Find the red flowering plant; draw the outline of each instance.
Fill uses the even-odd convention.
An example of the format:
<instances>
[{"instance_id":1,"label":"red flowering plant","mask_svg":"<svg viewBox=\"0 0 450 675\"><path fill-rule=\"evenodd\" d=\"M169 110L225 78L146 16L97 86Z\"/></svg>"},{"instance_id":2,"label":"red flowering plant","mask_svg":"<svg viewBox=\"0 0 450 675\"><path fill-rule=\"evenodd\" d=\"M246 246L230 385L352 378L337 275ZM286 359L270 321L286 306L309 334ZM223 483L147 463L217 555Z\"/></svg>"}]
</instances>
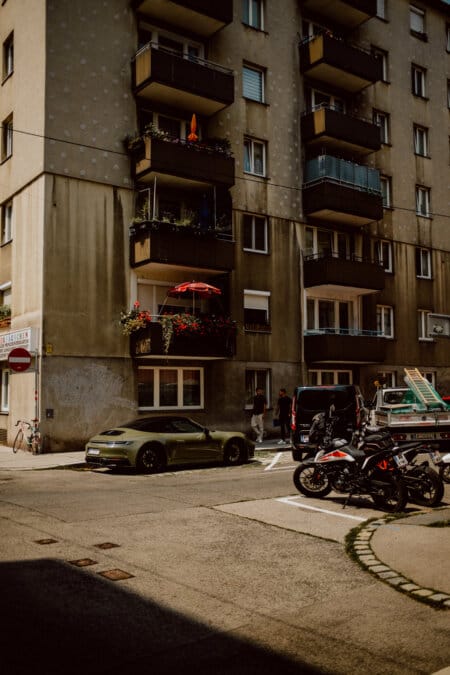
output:
<instances>
[{"instance_id":1,"label":"red flowering plant","mask_svg":"<svg viewBox=\"0 0 450 675\"><path fill-rule=\"evenodd\" d=\"M228 318L221 317L217 317L213 315L200 317L189 313L180 313L178 314L165 314L160 317L160 321L162 329L165 353L168 352L173 336L216 336L223 335L225 331L235 331L235 322Z\"/></svg>"},{"instance_id":2,"label":"red flowering plant","mask_svg":"<svg viewBox=\"0 0 450 675\"><path fill-rule=\"evenodd\" d=\"M120 322L122 326L122 331L124 335L129 335L133 332L145 327L151 322L152 318L149 312L141 309L139 301L135 301L132 309L127 312L121 312Z\"/></svg>"}]
</instances>

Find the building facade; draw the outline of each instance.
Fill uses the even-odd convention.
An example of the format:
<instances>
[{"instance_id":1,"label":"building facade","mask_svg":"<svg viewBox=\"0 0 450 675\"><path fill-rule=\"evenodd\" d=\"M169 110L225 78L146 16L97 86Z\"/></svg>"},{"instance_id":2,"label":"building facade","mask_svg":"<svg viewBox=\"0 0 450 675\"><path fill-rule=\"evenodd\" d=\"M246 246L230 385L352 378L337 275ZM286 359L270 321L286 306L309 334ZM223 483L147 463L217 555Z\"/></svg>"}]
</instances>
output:
<instances>
[{"instance_id":1,"label":"building facade","mask_svg":"<svg viewBox=\"0 0 450 675\"><path fill-rule=\"evenodd\" d=\"M0 282L0 356L1 360L0 441L12 441L16 419L40 418L47 452L78 447L93 433L138 415L180 409L209 425L249 430L249 409L256 386L264 387L270 408L281 386L291 391L297 384L359 383L368 399L377 379L401 385L404 367L419 367L443 393L450 392L450 341L428 337L427 314L450 314L449 168L450 164L450 6L441 0L335 0L283 0L282 4L264 0L119 0L99 1L5 0L0 7L0 38L2 43L0 203L1 211ZM9 370L8 353L19 345L33 354L31 368L19 373ZM175 287L192 281L209 284L214 290L191 293Z\"/></svg>"}]
</instances>

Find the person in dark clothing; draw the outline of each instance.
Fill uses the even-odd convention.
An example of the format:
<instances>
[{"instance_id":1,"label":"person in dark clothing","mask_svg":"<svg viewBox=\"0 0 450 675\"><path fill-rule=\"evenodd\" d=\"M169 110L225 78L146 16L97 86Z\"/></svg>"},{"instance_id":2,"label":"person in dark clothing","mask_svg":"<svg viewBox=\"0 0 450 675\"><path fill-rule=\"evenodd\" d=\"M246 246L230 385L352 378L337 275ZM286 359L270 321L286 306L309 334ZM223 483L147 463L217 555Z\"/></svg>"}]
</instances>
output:
<instances>
[{"instance_id":1,"label":"person in dark clothing","mask_svg":"<svg viewBox=\"0 0 450 675\"><path fill-rule=\"evenodd\" d=\"M291 399L287 394L285 388L281 388L279 392L279 397L276 410L276 416L279 420L280 428L281 438L278 444L285 444L288 442L285 437L289 438L290 434Z\"/></svg>"},{"instance_id":2,"label":"person in dark clothing","mask_svg":"<svg viewBox=\"0 0 450 675\"><path fill-rule=\"evenodd\" d=\"M256 435L256 443L262 443L263 439L264 425L264 417L266 410L267 402L262 389L257 387L253 401L253 405L251 423L252 428Z\"/></svg>"}]
</instances>

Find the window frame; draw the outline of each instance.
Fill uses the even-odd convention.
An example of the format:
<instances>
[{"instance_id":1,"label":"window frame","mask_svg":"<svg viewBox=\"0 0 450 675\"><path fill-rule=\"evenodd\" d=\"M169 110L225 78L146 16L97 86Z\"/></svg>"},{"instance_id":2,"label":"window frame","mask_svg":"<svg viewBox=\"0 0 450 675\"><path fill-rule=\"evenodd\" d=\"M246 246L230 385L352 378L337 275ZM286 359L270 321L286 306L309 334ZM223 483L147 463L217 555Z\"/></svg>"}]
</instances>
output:
<instances>
[{"instance_id":1,"label":"window frame","mask_svg":"<svg viewBox=\"0 0 450 675\"><path fill-rule=\"evenodd\" d=\"M244 213L242 216L242 230L243 250L249 252L266 254L269 252L268 233L268 220L266 216L257 215L257 214ZM256 236L256 221L262 221L261 224L263 231L264 248L256 248L256 241L260 238ZM251 247L245 246L246 240L245 234L246 224L245 220L250 220L249 224L251 231Z\"/></svg>"},{"instance_id":2,"label":"window frame","mask_svg":"<svg viewBox=\"0 0 450 675\"><path fill-rule=\"evenodd\" d=\"M380 127L381 131L381 143L385 145L390 144L390 118L389 113L376 109L373 109L373 123Z\"/></svg>"},{"instance_id":3,"label":"window frame","mask_svg":"<svg viewBox=\"0 0 450 675\"><path fill-rule=\"evenodd\" d=\"M425 11L418 7L410 3L409 12L409 22L410 32L412 36L418 37L425 40L427 36L426 31L426 24L425 26L426 15Z\"/></svg>"},{"instance_id":4,"label":"window frame","mask_svg":"<svg viewBox=\"0 0 450 675\"><path fill-rule=\"evenodd\" d=\"M381 19L386 20L387 16L386 15L386 0L377 0L376 5L376 17Z\"/></svg>"},{"instance_id":5,"label":"window frame","mask_svg":"<svg viewBox=\"0 0 450 675\"><path fill-rule=\"evenodd\" d=\"M139 385L139 372L145 370L152 370L154 374L153 389L153 405L141 405L139 401L139 392L137 402L139 411L168 410L199 410L205 408L205 395L204 368L196 366L166 366L138 366L137 381L137 385ZM161 371L176 371L177 375L177 402L174 406L160 405L160 375ZM189 406L183 404L183 372L192 370L199 372L200 396L200 403L197 405Z\"/></svg>"},{"instance_id":6,"label":"window frame","mask_svg":"<svg viewBox=\"0 0 450 675\"><path fill-rule=\"evenodd\" d=\"M248 174L257 176L263 178L267 178L267 143L245 135L244 140L244 154L243 171ZM262 173L255 172L255 153L254 151L256 144L262 148L262 165L263 163ZM246 150L247 146L250 150L248 154L250 161L250 168L246 169Z\"/></svg>"},{"instance_id":7,"label":"window frame","mask_svg":"<svg viewBox=\"0 0 450 675\"><path fill-rule=\"evenodd\" d=\"M431 310L417 309L417 319L418 341L421 342L433 342L434 338L428 335L428 322L427 318L430 313L432 313Z\"/></svg>"},{"instance_id":8,"label":"window frame","mask_svg":"<svg viewBox=\"0 0 450 675\"><path fill-rule=\"evenodd\" d=\"M264 29L264 4L263 0L243 0L243 6L242 4L243 11L242 22L243 24L256 30L263 31ZM254 10L253 12L254 3L258 4L259 10L259 22L253 18Z\"/></svg>"},{"instance_id":9,"label":"window frame","mask_svg":"<svg viewBox=\"0 0 450 675\"><path fill-rule=\"evenodd\" d=\"M353 384L353 371L344 369L334 369L330 370L324 369L308 369L307 378L308 376L308 382L310 386L324 386L323 379L323 374L332 374L333 378L333 382L326 382L325 385L335 385L346 384L350 385ZM343 374L348 376L348 382L339 381L339 376Z\"/></svg>"},{"instance_id":10,"label":"window frame","mask_svg":"<svg viewBox=\"0 0 450 675\"><path fill-rule=\"evenodd\" d=\"M382 65L382 76L381 81L385 83L389 83L389 76L388 78L389 70L389 62L388 57L389 55L387 51L376 46L372 44L371 49L372 55L381 59Z\"/></svg>"},{"instance_id":11,"label":"window frame","mask_svg":"<svg viewBox=\"0 0 450 675\"><path fill-rule=\"evenodd\" d=\"M271 292L251 289L244 289L243 294L244 327L244 332L271 332L270 315L270 308ZM265 321L248 321L246 315L246 310L253 310L265 312Z\"/></svg>"},{"instance_id":12,"label":"window frame","mask_svg":"<svg viewBox=\"0 0 450 675\"><path fill-rule=\"evenodd\" d=\"M13 115L12 113L3 120L2 125L1 153L1 162L6 161L12 157L13 151Z\"/></svg>"},{"instance_id":13,"label":"window frame","mask_svg":"<svg viewBox=\"0 0 450 675\"><path fill-rule=\"evenodd\" d=\"M411 86L413 95L419 98L426 99L426 76L427 70L424 68L415 64L411 64Z\"/></svg>"},{"instance_id":14,"label":"window frame","mask_svg":"<svg viewBox=\"0 0 450 675\"><path fill-rule=\"evenodd\" d=\"M14 31L12 31L4 41L3 44L2 55L3 59L2 72L2 82L9 78L14 72Z\"/></svg>"},{"instance_id":15,"label":"window frame","mask_svg":"<svg viewBox=\"0 0 450 675\"><path fill-rule=\"evenodd\" d=\"M382 198L382 202L383 208L388 209L392 209L392 177L384 175L380 175L380 183Z\"/></svg>"},{"instance_id":16,"label":"window frame","mask_svg":"<svg viewBox=\"0 0 450 675\"><path fill-rule=\"evenodd\" d=\"M378 304L376 308L377 322L377 329L379 332L380 337L383 337L387 339L392 339L395 337L394 322L394 308L391 306ZM385 329L386 323L385 317L387 313L389 316L389 322L391 329L391 333L386 333Z\"/></svg>"},{"instance_id":17,"label":"window frame","mask_svg":"<svg viewBox=\"0 0 450 675\"><path fill-rule=\"evenodd\" d=\"M428 128L417 124L413 124L413 131L414 154L422 157L429 158L429 139Z\"/></svg>"},{"instance_id":18,"label":"window frame","mask_svg":"<svg viewBox=\"0 0 450 675\"><path fill-rule=\"evenodd\" d=\"M374 257L376 261L381 265L386 273L393 273L393 246L392 241L383 239L379 239L374 242Z\"/></svg>"},{"instance_id":19,"label":"window frame","mask_svg":"<svg viewBox=\"0 0 450 675\"><path fill-rule=\"evenodd\" d=\"M351 334L354 332L359 332L358 326L359 309L357 300L353 298L338 298L320 297L307 294L305 303L306 311L304 334ZM321 316L320 303L328 303L333 306L333 326L321 326ZM341 325L341 305L346 306L347 310L348 326ZM310 313L309 308L312 304L313 310L313 327L310 326Z\"/></svg>"},{"instance_id":20,"label":"window frame","mask_svg":"<svg viewBox=\"0 0 450 675\"><path fill-rule=\"evenodd\" d=\"M265 98L265 69L257 66L244 63L242 70L242 95L244 99L262 104L266 103ZM246 79L245 74L246 72L255 74L258 76L258 80L257 87L260 91L260 95L252 96L250 91L245 92Z\"/></svg>"},{"instance_id":21,"label":"window frame","mask_svg":"<svg viewBox=\"0 0 450 675\"><path fill-rule=\"evenodd\" d=\"M416 215L421 217L430 218L431 216L431 192L430 188L420 185L416 185ZM425 205L425 211L420 210L421 203Z\"/></svg>"},{"instance_id":22,"label":"window frame","mask_svg":"<svg viewBox=\"0 0 450 675\"><path fill-rule=\"evenodd\" d=\"M9 406L10 402L10 381L11 373L10 369L6 367L2 367L1 371L1 375L0 408L0 413L4 414L8 414L10 410Z\"/></svg>"},{"instance_id":23,"label":"window frame","mask_svg":"<svg viewBox=\"0 0 450 675\"><path fill-rule=\"evenodd\" d=\"M432 254L431 250L423 247L415 247L415 261L416 277L422 279L432 279Z\"/></svg>"},{"instance_id":24,"label":"window frame","mask_svg":"<svg viewBox=\"0 0 450 675\"><path fill-rule=\"evenodd\" d=\"M12 231L13 209L13 200L9 200L2 205L1 220L1 236L0 247L12 241Z\"/></svg>"},{"instance_id":25,"label":"window frame","mask_svg":"<svg viewBox=\"0 0 450 675\"><path fill-rule=\"evenodd\" d=\"M257 388L262 388L269 407L269 402L271 399L271 370L264 368L245 368L245 403L244 408L250 411L253 407L253 398Z\"/></svg>"}]
</instances>

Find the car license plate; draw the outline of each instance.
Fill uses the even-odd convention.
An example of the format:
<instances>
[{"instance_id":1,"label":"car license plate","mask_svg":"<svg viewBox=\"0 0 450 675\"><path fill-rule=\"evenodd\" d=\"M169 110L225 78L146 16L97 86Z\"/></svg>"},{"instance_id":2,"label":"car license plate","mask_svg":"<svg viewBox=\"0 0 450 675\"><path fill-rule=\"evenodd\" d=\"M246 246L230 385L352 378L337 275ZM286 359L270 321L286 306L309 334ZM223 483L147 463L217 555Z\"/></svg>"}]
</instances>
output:
<instances>
[{"instance_id":1,"label":"car license plate","mask_svg":"<svg viewBox=\"0 0 450 675\"><path fill-rule=\"evenodd\" d=\"M394 459L397 465L397 466L402 467L406 466L408 463L407 459L405 458L403 454L398 454L400 455L394 455Z\"/></svg>"},{"instance_id":2,"label":"car license plate","mask_svg":"<svg viewBox=\"0 0 450 675\"><path fill-rule=\"evenodd\" d=\"M93 448L88 448L87 453L89 455L99 455L101 450Z\"/></svg>"},{"instance_id":3,"label":"car license plate","mask_svg":"<svg viewBox=\"0 0 450 675\"><path fill-rule=\"evenodd\" d=\"M302 443L308 443L309 441L309 434L301 434L300 438Z\"/></svg>"},{"instance_id":4,"label":"car license plate","mask_svg":"<svg viewBox=\"0 0 450 675\"><path fill-rule=\"evenodd\" d=\"M432 432L428 433L424 432L426 433L420 433L412 434L412 438L418 440L430 440L434 439L434 435Z\"/></svg>"}]
</instances>

